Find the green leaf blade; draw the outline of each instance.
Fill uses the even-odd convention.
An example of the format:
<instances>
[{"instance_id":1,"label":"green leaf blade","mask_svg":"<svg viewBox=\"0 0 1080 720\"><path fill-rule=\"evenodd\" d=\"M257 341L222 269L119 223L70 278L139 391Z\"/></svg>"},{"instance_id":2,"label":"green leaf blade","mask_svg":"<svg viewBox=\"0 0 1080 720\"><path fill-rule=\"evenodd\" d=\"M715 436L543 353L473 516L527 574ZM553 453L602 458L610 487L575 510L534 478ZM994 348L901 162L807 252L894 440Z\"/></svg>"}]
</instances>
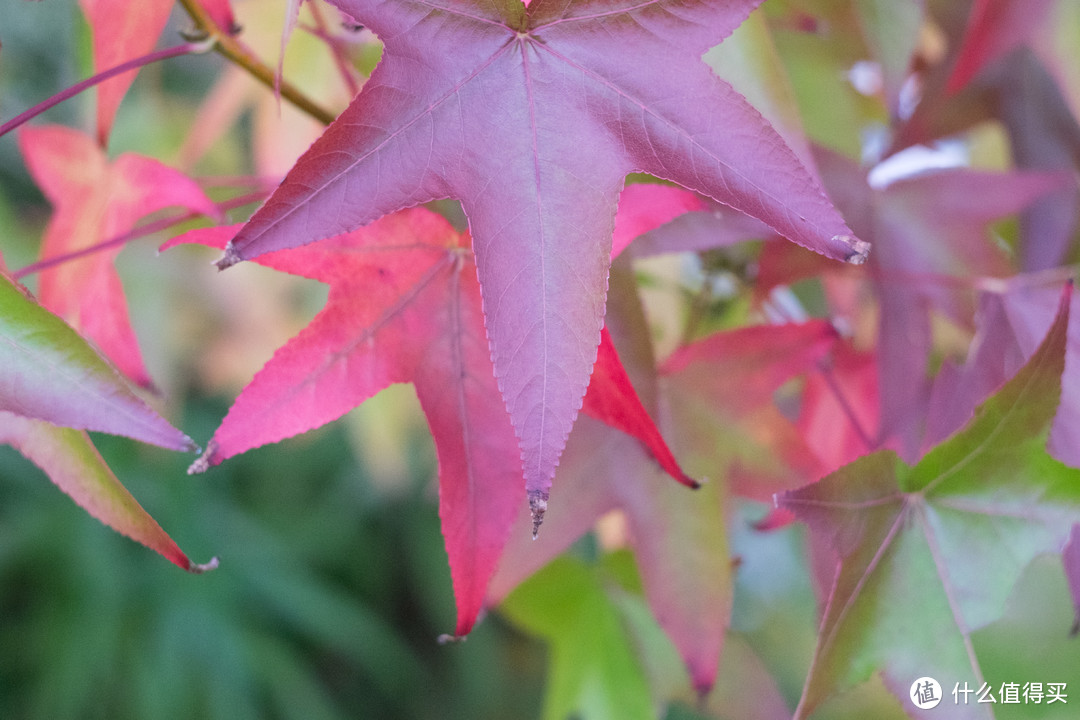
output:
<instances>
[{"instance_id":1,"label":"green leaf blade","mask_svg":"<svg viewBox=\"0 0 1080 720\"><path fill-rule=\"evenodd\" d=\"M1020 372L978 408L969 423L909 468L892 451L879 451L846 466L815 484L778 496L778 504L790 510L830 541L840 558L838 574L823 617L818 644L797 715L805 718L827 697L882 670L887 686L914 711L906 695L911 682L923 675L934 677L947 689L960 682L985 680L970 634L1001 617L1012 589L1035 556L1060 550L1073 523L1080 519L1080 472L1066 467L1046 454L1046 443L1058 403L1065 357L1071 288L1065 289L1057 317L1038 350ZM948 697L950 717L991 718L985 705L953 705Z\"/></svg>"}]
</instances>

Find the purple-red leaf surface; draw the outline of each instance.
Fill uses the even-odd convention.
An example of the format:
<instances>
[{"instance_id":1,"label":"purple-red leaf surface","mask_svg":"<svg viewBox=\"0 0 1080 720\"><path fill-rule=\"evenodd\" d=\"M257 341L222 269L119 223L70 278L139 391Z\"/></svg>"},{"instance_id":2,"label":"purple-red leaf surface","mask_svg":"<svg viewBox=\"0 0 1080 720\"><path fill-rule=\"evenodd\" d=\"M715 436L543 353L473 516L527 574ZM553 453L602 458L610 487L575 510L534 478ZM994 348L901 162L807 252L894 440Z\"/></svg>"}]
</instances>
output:
<instances>
[{"instance_id":1,"label":"purple-red leaf surface","mask_svg":"<svg viewBox=\"0 0 1080 720\"><path fill-rule=\"evenodd\" d=\"M46 229L41 253L44 259L84 250L129 231L141 217L171 206L181 206L209 215L218 215L217 209L195 182L182 173L146 156L124 153L111 162L91 138L75 130L56 126L23 128L19 134L19 145L30 172L56 210ZM42 270L39 289L41 302L95 343L124 374L142 386L151 385L130 320L120 278L112 264L122 248L116 246Z\"/></svg>"},{"instance_id":2,"label":"purple-red leaf surface","mask_svg":"<svg viewBox=\"0 0 1080 720\"><path fill-rule=\"evenodd\" d=\"M138 397L116 370L64 321L38 304L17 282L0 273L0 410L66 427L110 433L185 452L196 448L190 439L163 419Z\"/></svg>"},{"instance_id":3,"label":"purple-red leaf surface","mask_svg":"<svg viewBox=\"0 0 1080 720\"><path fill-rule=\"evenodd\" d=\"M870 264L881 306L878 354L882 410L882 439L900 438L902 455L913 461L921 446L921 425L930 398L931 318L937 312L963 325L970 323L970 293L955 281L968 276L1006 276L1013 270L1008 254L990 240L988 229L992 222L1018 212L1069 182L1065 174L1039 173L991 173L962 168L931 172L898 180L880 189L869 186L866 173L839 155L822 153L817 157L826 183L840 207L844 208L858 232L876 246Z\"/></svg>"},{"instance_id":4,"label":"purple-red leaf surface","mask_svg":"<svg viewBox=\"0 0 1080 720\"><path fill-rule=\"evenodd\" d=\"M954 93L962 89L986 66L1028 40L1033 33L1047 18L1056 0L974 0L958 56L946 86L947 92Z\"/></svg>"},{"instance_id":5,"label":"purple-red leaf surface","mask_svg":"<svg viewBox=\"0 0 1080 720\"><path fill-rule=\"evenodd\" d=\"M742 22L759 0L634 0L573 2L538 0L527 8L517 0L491 2L338 0L334 4L375 32L385 43L384 58L356 100L299 161L279 189L230 244L220 266L353 230L393 211L447 196L460 200L469 219L484 302L484 316L498 383L521 446L528 490L534 502L543 501L584 394L599 343L617 198L627 173L641 171L673 181L757 217L793 241L840 260L861 261L867 253L775 130L728 85L715 77L699 56Z\"/></svg>"}]
</instances>

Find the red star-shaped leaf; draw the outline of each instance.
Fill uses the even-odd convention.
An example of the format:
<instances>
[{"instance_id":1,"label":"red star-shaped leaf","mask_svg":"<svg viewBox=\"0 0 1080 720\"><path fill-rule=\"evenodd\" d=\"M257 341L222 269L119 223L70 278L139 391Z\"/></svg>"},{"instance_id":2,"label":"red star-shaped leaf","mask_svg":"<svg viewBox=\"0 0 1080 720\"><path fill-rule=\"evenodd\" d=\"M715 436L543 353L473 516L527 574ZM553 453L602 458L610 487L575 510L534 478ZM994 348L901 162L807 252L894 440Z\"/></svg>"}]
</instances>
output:
<instances>
[{"instance_id":1,"label":"red star-shaped leaf","mask_svg":"<svg viewBox=\"0 0 1080 720\"><path fill-rule=\"evenodd\" d=\"M169 206L181 206L210 215L218 215L216 207L191 178L150 158L125 152L111 163L91 138L75 130L55 126L24 128L19 134L19 144L30 171L56 210L47 227L42 247L43 259L82 250L130 230L140 218ZM121 248L111 248L43 270L40 276L40 297L42 304L66 320L96 345L125 375L141 385L151 385L129 318L123 289L113 263Z\"/></svg>"},{"instance_id":2,"label":"red star-shaped leaf","mask_svg":"<svg viewBox=\"0 0 1080 720\"><path fill-rule=\"evenodd\" d=\"M308 246L264 255L258 263L330 284L327 306L300 335L282 347L242 392L210 442L206 455L191 468L198 472L249 449L301 433L336 419L392 383L412 382L432 431L439 459L440 512L459 610L456 634L463 635L470 631L522 500L523 481L520 451L495 381L482 318L480 294L468 235L456 232L445 219L421 208L390 215L364 228ZM588 413L636 437L662 468L686 484L696 485L680 468L638 399L605 332L592 389L583 403ZM221 227L194 231L167 243L196 242L222 248L236 228ZM545 507L534 507L534 535ZM661 212L646 229L671 213Z\"/></svg>"}]
</instances>

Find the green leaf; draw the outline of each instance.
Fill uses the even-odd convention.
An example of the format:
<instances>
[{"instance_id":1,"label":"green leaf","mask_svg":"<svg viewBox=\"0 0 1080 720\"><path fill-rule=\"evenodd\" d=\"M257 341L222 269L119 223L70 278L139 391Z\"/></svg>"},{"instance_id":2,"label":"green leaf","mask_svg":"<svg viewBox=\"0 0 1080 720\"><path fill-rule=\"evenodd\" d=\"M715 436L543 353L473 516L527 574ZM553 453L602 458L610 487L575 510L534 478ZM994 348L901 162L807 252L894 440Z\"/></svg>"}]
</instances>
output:
<instances>
[{"instance_id":1,"label":"green leaf","mask_svg":"<svg viewBox=\"0 0 1080 720\"><path fill-rule=\"evenodd\" d=\"M502 611L527 632L539 636L548 642L551 666L543 718L549 720L579 717L583 720L653 720L655 713L646 675L617 602L610 597L600 573L571 558L561 556L516 589L501 605Z\"/></svg>"},{"instance_id":2,"label":"green leaf","mask_svg":"<svg viewBox=\"0 0 1080 720\"><path fill-rule=\"evenodd\" d=\"M61 319L38 304L21 285L0 272L0 410L66 427L121 435L170 449L186 451L197 449L191 439L173 427L139 398L111 364L100 356L81 336Z\"/></svg>"},{"instance_id":3,"label":"green leaf","mask_svg":"<svg viewBox=\"0 0 1080 720\"><path fill-rule=\"evenodd\" d=\"M973 418L964 428L925 455L915 466L908 466L891 451L876 451L812 485L781 495L777 501L829 540L840 557L839 571L824 614L812 667L796 717L805 717L829 695L868 678L874 671L883 670L886 684L912 710L907 690L916 678L930 675L945 688L969 681L977 688L985 679L970 634L1001 616L1008 596L1023 571L1037 555L1060 551L1072 524L1080 518L1080 472L1063 465L1046 454L1046 440L1058 404L1065 354L1070 290L1066 291L1056 318L1043 343L1022 370L976 410ZM986 704L949 705L949 718L990 718Z\"/></svg>"}]
</instances>

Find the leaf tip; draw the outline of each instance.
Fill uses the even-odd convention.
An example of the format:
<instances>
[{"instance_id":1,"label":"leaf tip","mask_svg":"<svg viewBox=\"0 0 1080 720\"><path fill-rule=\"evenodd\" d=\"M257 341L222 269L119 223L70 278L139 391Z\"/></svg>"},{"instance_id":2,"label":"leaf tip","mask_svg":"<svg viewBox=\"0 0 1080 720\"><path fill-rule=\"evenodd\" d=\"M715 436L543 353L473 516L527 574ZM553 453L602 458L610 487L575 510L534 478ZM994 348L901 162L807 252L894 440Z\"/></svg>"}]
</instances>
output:
<instances>
[{"instance_id":1,"label":"leaf tip","mask_svg":"<svg viewBox=\"0 0 1080 720\"><path fill-rule=\"evenodd\" d=\"M458 644L465 642L468 636L467 635L441 634L435 639L439 645Z\"/></svg>"},{"instance_id":2,"label":"leaf tip","mask_svg":"<svg viewBox=\"0 0 1080 720\"><path fill-rule=\"evenodd\" d=\"M217 557L213 557L209 562L202 564L192 563L188 566L187 571L192 574L202 574L217 569L219 565L219 560Z\"/></svg>"},{"instance_id":3,"label":"leaf tip","mask_svg":"<svg viewBox=\"0 0 1080 720\"><path fill-rule=\"evenodd\" d=\"M219 271L224 270L240 262L242 259L231 242L225 248L223 256L213 263Z\"/></svg>"},{"instance_id":4,"label":"leaf tip","mask_svg":"<svg viewBox=\"0 0 1080 720\"><path fill-rule=\"evenodd\" d=\"M218 449L218 445L214 440L210 440L204 453L188 467L187 474L192 475L204 473L213 465L217 464L214 457Z\"/></svg>"},{"instance_id":5,"label":"leaf tip","mask_svg":"<svg viewBox=\"0 0 1080 720\"><path fill-rule=\"evenodd\" d=\"M529 505L532 518L532 539L537 539L540 526L543 522L544 516L547 510L548 493L538 490L530 490L528 494L529 500Z\"/></svg>"},{"instance_id":6,"label":"leaf tip","mask_svg":"<svg viewBox=\"0 0 1080 720\"><path fill-rule=\"evenodd\" d=\"M860 265L866 262L871 248L870 243L849 235L836 235L831 240L846 246L850 250L843 261L853 265Z\"/></svg>"}]
</instances>

